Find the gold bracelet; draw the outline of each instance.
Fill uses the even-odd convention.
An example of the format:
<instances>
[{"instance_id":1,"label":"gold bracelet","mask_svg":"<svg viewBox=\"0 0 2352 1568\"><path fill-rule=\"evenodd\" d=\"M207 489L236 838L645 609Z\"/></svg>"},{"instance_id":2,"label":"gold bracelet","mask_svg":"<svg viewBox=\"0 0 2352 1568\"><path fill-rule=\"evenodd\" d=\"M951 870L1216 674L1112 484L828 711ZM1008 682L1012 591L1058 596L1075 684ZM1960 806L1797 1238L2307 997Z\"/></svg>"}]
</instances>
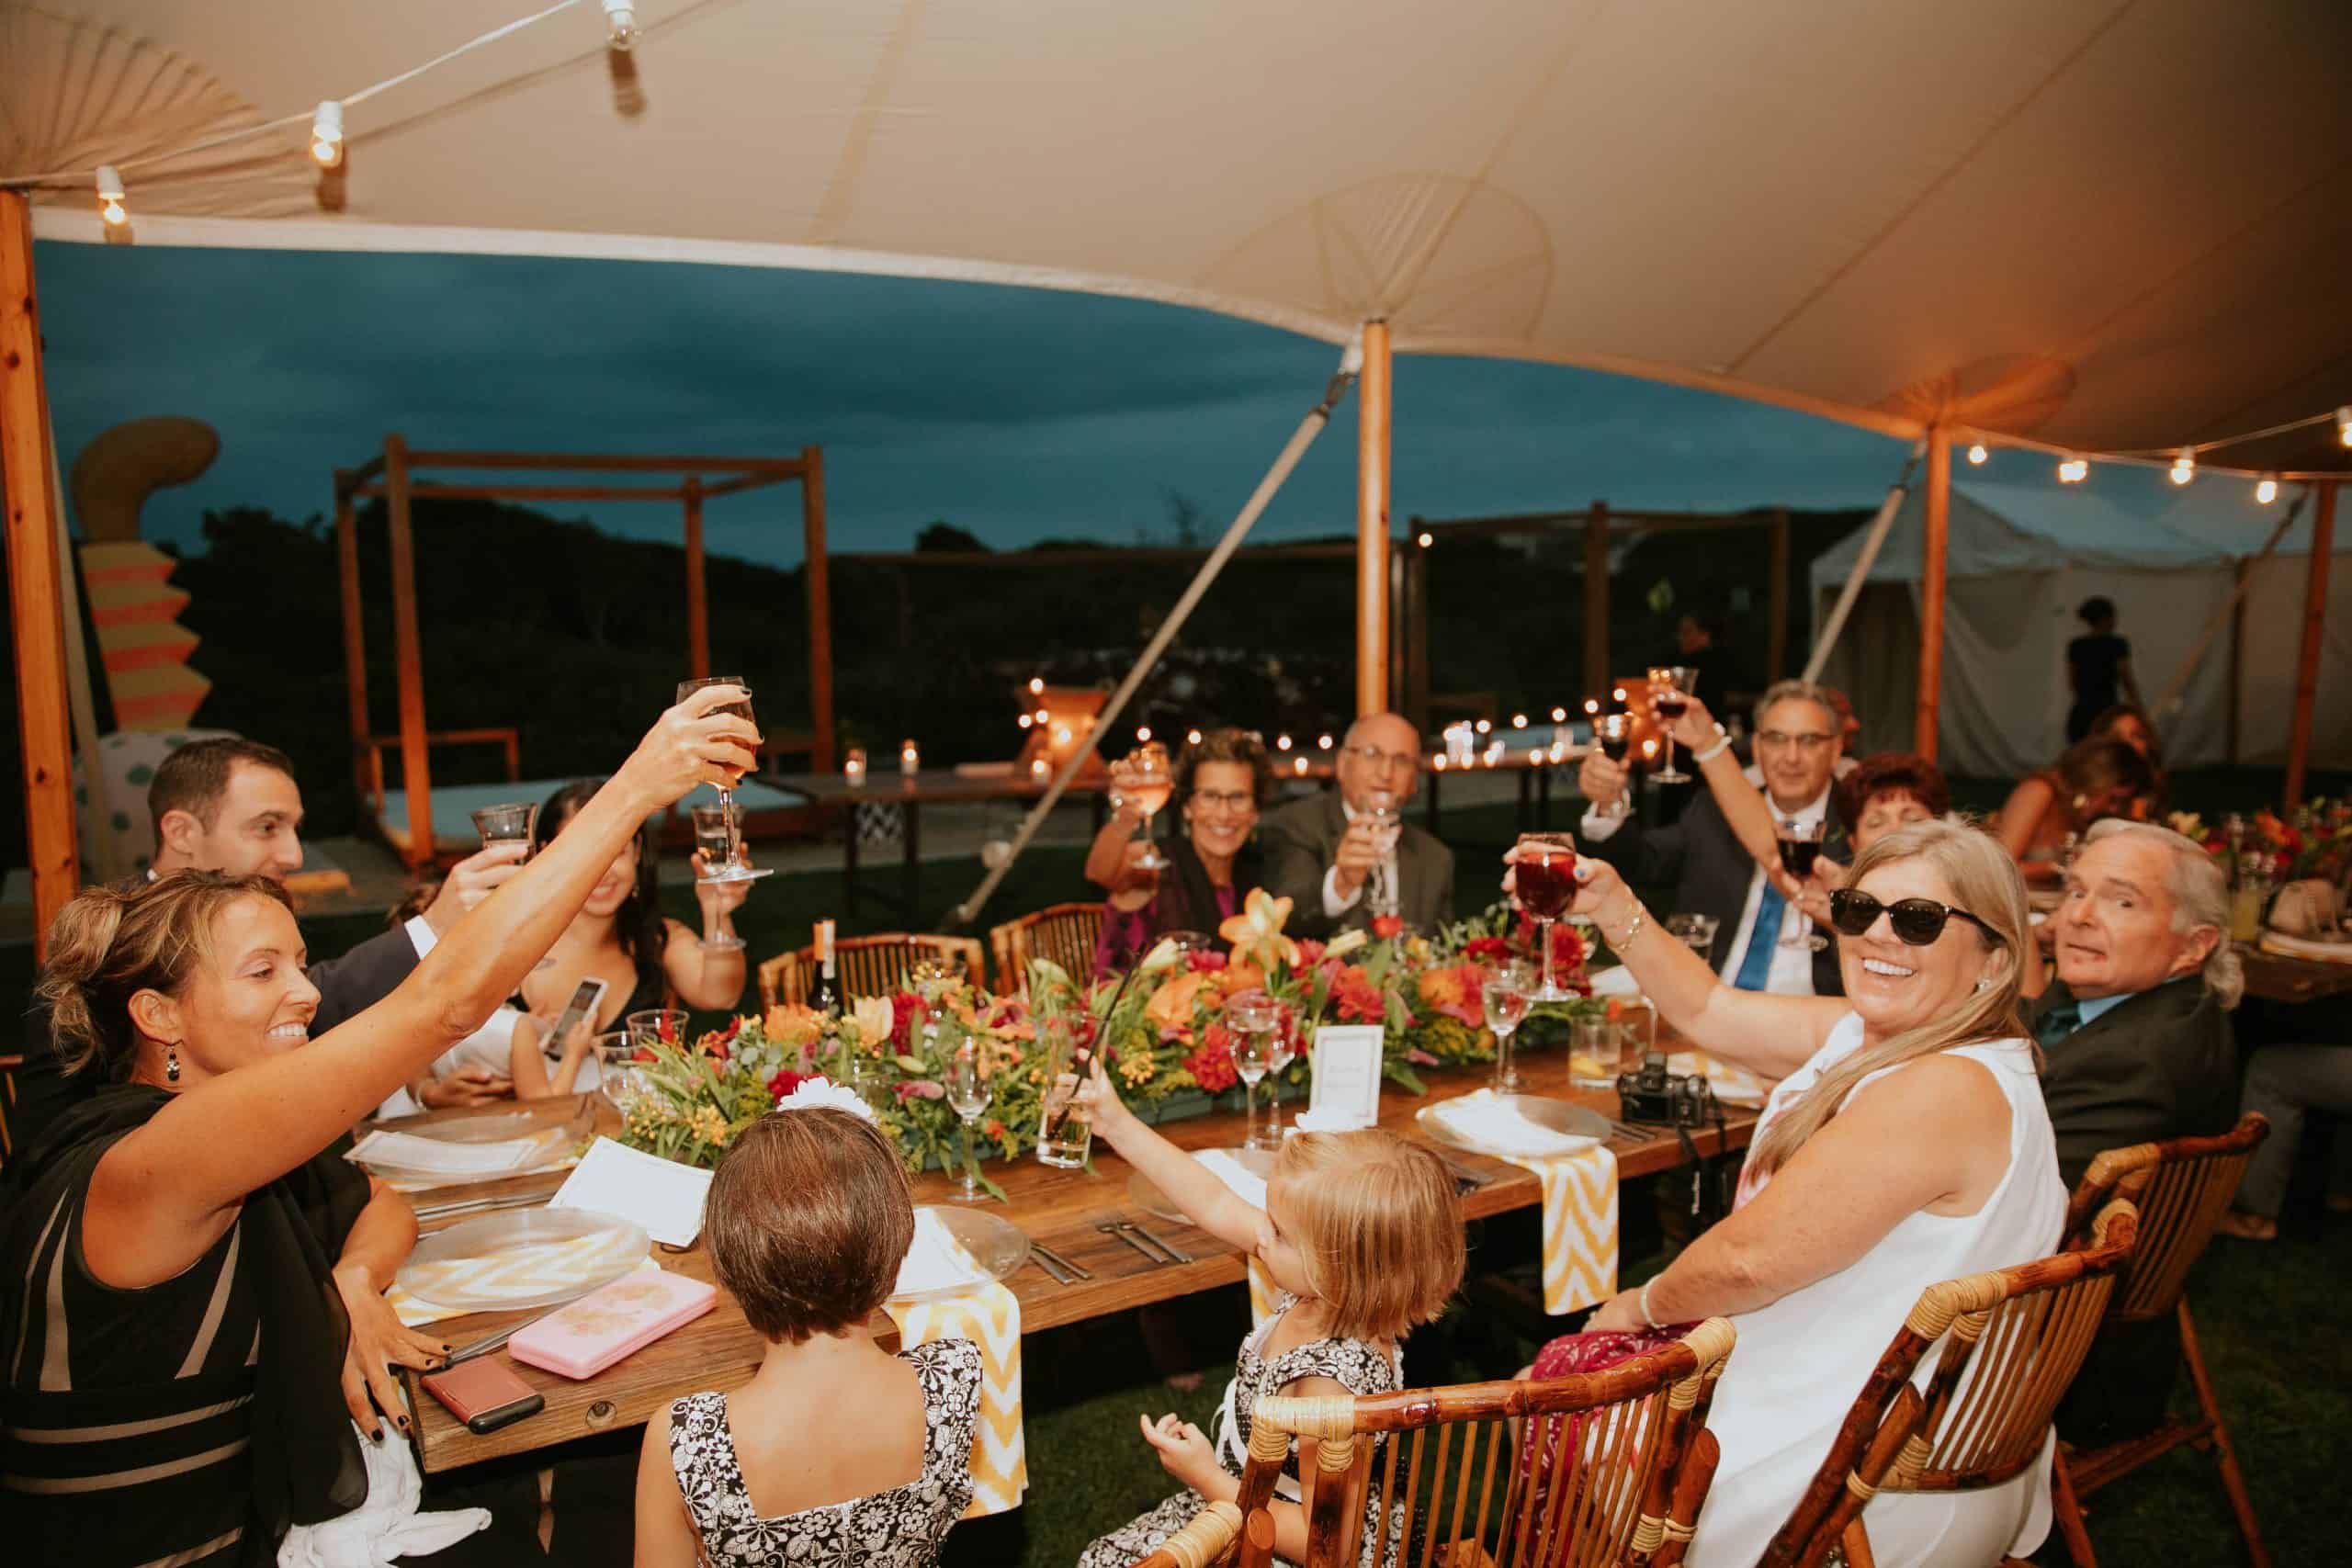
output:
<instances>
[{"instance_id":1,"label":"gold bracelet","mask_svg":"<svg viewBox=\"0 0 2352 1568\"><path fill-rule=\"evenodd\" d=\"M1645 923L1646 912L1645 906L1629 893L1629 897L1634 904L1635 911L1622 938L1611 936L1610 942L1611 948L1622 955L1633 941L1636 938Z\"/></svg>"}]
</instances>

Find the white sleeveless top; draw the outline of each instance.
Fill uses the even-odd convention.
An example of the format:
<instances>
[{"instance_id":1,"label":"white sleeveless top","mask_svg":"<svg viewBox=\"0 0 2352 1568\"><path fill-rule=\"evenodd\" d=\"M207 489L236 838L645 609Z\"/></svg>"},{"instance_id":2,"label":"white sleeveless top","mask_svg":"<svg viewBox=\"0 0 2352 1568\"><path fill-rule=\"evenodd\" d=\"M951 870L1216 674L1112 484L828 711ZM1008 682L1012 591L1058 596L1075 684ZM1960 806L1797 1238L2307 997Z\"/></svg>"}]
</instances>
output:
<instances>
[{"instance_id":1,"label":"white sleeveless top","mask_svg":"<svg viewBox=\"0 0 2352 1568\"><path fill-rule=\"evenodd\" d=\"M1987 1069L2010 1109L2010 1159L2000 1183L1974 1214L1958 1217L1915 1211L1848 1268L1732 1320L1739 1337L1711 1407L1709 1425L1721 1445L1721 1461L1688 1555L1692 1568L1740 1568L1754 1563L1800 1499L1871 1371L1926 1287L1949 1279L2050 1256L2060 1243L2067 1198L2029 1041L2015 1039L1948 1050ZM2049 1445L2037 1462L2003 1486L1963 1494L1883 1494L1868 1505L1865 1518L1881 1567L1987 1568L2007 1554L2026 1556L2041 1545L2049 1529ZM1805 1065L1776 1088L1756 1129L1758 1137L1803 1092L1861 1044L1862 1021L1849 1012ZM1923 1387L1934 1361L1925 1357L1913 1381ZM1858 1089L1901 1066L1864 1077Z\"/></svg>"}]
</instances>

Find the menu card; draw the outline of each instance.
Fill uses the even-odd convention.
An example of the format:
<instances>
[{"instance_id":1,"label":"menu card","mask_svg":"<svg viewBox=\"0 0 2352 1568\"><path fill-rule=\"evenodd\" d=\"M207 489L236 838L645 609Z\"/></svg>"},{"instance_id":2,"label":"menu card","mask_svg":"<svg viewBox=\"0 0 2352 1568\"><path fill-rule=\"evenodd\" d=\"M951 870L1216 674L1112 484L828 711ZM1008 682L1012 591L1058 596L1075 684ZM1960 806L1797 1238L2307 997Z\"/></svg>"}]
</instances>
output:
<instances>
[{"instance_id":1,"label":"menu card","mask_svg":"<svg viewBox=\"0 0 2352 1568\"><path fill-rule=\"evenodd\" d=\"M1301 1130L1327 1132L1372 1128L1377 1122L1385 1031L1378 1025L1325 1025L1317 1030L1312 1051L1311 1106L1295 1120Z\"/></svg>"},{"instance_id":2,"label":"menu card","mask_svg":"<svg viewBox=\"0 0 2352 1568\"><path fill-rule=\"evenodd\" d=\"M701 1230L704 1204L713 1173L662 1158L599 1136L548 1205L551 1208L570 1208L605 1213L633 1222L657 1242L675 1247L691 1247Z\"/></svg>"}]
</instances>

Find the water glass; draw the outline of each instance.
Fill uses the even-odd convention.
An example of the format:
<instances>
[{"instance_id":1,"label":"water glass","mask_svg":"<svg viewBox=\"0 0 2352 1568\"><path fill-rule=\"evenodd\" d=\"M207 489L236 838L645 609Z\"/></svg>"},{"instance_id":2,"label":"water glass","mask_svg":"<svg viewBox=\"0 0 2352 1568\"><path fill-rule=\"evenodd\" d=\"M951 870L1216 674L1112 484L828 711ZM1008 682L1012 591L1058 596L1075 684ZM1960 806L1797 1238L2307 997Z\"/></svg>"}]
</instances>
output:
<instances>
[{"instance_id":1,"label":"water glass","mask_svg":"<svg viewBox=\"0 0 2352 1568\"><path fill-rule=\"evenodd\" d=\"M1623 1033L1621 1024L1602 1019L1585 1018L1575 1021L1570 1063L1570 1077L1573 1087L1583 1089L1613 1089L1622 1066Z\"/></svg>"},{"instance_id":2,"label":"water glass","mask_svg":"<svg viewBox=\"0 0 2352 1568\"><path fill-rule=\"evenodd\" d=\"M1279 1105L1279 1077L1296 1058L1296 1044L1294 1021L1287 1008L1281 1008L1282 1014L1271 1040L1269 1056L1271 1079L1274 1080L1268 1093L1269 1145L1278 1150L1283 1141L1282 1115Z\"/></svg>"},{"instance_id":3,"label":"water glass","mask_svg":"<svg viewBox=\"0 0 2352 1568\"><path fill-rule=\"evenodd\" d=\"M1536 982L1531 968L1515 961L1499 965L1481 985L1481 1001L1486 1024L1497 1038L1497 1057L1493 1086L1498 1093L1515 1093L1521 1086L1513 1057L1512 1038L1530 1009Z\"/></svg>"},{"instance_id":4,"label":"water glass","mask_svg":"<svg viewBox=\"0 0 2352 1568\"><path fill-rule=\"evenodd\" d=\"M1091 1117L1086 1109L1075 1102L1075 1096L1091 1061L1091 1055L1077 1049L1069 1019L1055 1019L1039 1023L1040 1043L1044 1045L1047 1089L1045 1095L1035 1154L1039 1163L1061 1168L1080 1168L1086 1164L1091 1145Z\"/></svg>"},{"instance_id":5,"label":"water glass","mask_svg":"<svg viewBox=\"0 0 2352 1568\"><path fill-rule=\"evenodd\" d=\"M962 1183L952 1196L958 1201L977 1202L988 1196L978 1181L976 1132L978 1121L990 1104L990 1088L980 1071L975 1050L967 1044L950 1058L941 1077L948 1104L956 1113L963 1126L965 1150Z\"/></svg>"},{"instance_id":6,"label":"water glass","mask_svg":"<svg viewBox=\"0 0 2352 1568\"><path fill-rule=\"evenodd\" d=\"M687 1042L688 1013L684 1010L666 1009L650 1009L629 1013L623 1021L632 1046L643 1048L667 1043L684 1049Z\"/></svg>"},{"instance_id":7,"label":"water glass","mask_svg":"<svg viewBox=\"0 0 2352 1568\"><path fill-rule=\"evenodd\" d=\"M1665 923L1666 931L1692 950L1711 969L1713 965L1713 947L1720 922L1717 917L1698 914L1679 913L1668 916Z\"/></svg>"},{"instance_id":8,"label":"water glass","mask_svg":"<svg viewBox=\"0 0 2352 1568\"><path fill-rule=\"evenodd\" d=\"M1277 1147L1258 1127L1256 1087L1271 1070L1275 1041L1283 1022L1282 1006L1263 992L1238 994L1228 1000L1224 1012L1235 1036L1233 1056L1237 1073L1245 1085L1246 1131L1243 1148Z\"/></svg>"}]
</instances>

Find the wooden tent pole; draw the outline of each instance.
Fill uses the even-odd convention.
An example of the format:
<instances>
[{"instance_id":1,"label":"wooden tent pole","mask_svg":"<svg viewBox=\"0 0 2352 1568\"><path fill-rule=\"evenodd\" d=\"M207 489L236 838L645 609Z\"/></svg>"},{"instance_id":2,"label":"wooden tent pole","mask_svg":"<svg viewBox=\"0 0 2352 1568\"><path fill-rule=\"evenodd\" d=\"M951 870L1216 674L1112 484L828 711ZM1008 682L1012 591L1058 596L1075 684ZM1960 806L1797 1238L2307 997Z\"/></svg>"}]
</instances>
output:
<instances>
[{"instance_id":1,"label":"wooden tent pole","mask_svg":"<svg viewBox=\"0 0 2352 1568\"><path fill-rule=\"evenodd\" d=\"M1609 609L1610 605L1610 514L1607 502L1595 499L1587 515L1585 525L1585 646L1584 658L1586 695L1606 698L1612 688L1610 657Z\"/></svg>"},{"instance_id":2,"label":"wooden tent pole","mask_svg":"<svg viewBox=\"0 0 2352 1568\"><path fill-rule=\"evenodd\" d=\"M5 525L26 804L27 846L33 884L35 963L43 960L50 924L79 888L79 865L73 788L59 549L61 502L51 440L33 263L28 201L19 193L0 190L0 487L5 487Z\"/></svg>"},{"instance_id":3,"label":"wooden tent pole","mask_svg":"<svg viewBox=\"0 0 2352 1568\"><path fill-rule=\"evenodd\" d=\"M406 859L412 868L422 869L434 862L435 847L431 812L428 749L416 592L408 448L402 437L395 433L385 437L385 461L403 788L406 794L410 840Z\"/></svg>"},{"instance_id":4,"label":"wooden tent pole","mask_svg":"<svg viewBox=\"0 0 2352 1568\"><path fill-rule=\"evenodd\" d=\"M684 536L687 639L690 677L699 681L711 673L702 486L699 478L688 478L683 488Z\"/></svg>"},{"instance_id":5,"label":"wooden tent pole","mask_svg":"<svg viewBox=\"0 0 2352 1568\"><path fill-rule=\"evenodd\" d=\"M1919 606L1920 643L1914 749L1917 754L1932 762L1937 757L1948 557L1951 446L1947 433L1939 426L1928 430L1922 578Z\"/></svg>"},{"instance_id":6,"label":"wooden tent pole","mask_svg":"<svg viewBox=\"0 0 2352 1568\"><path fill-rule=\"evenodd\" d=\"M2329 479L2319 482L2307 571L2307 592L2284 792L2284 806L2290 809L2301 804L2306 775L2331 570L2337 480Z\"/></svg>"},{"instance_id":7,"label":"wooden tent pole","mask_svg":"<svg viewBox=\"0 0 2352 1568\"><path fill-rule=\"evenodd\" d=\"M370 799L372 753L366 660L359 552L350 473L339 469L334 476L334 509L344 653L346 669L346 692L355 788L360 801Z\"/></svg>"},{"instance_id":8,"label":"wooden tent pole","mask_svg":"<svg viewBox=\"0 0 2352 1568\"><path fill-rule=\"evenodd\" d=\"M809 652L809 703L812 732L812 769L819 773L831 773L834 763L834 702L825 507L821 447L810 446L803 449L802 488L805 553L804 571L808 602Z\"/></svg>"},{"instance_id":9,"label":"wooden tent pole","mask_svg":"<svg viewBox=\"0 0 2352 1568\"><path fill-rule=\"evenodd\" d=\"M1771 525L1770 568L1768 683L1780 682L1785 672L1790 592L1790 517L1786 508L1775 508Z\"/></svg>"},{"instance_id":10,"label":"wooden tent pole","mask_svg":"<svg viewBox=\"0 0 2352 1568\"><path fill-rule=\"evenodd\" d=\"M1356 711L1359 716L1385 711L1388 706L1388 572L1393 367L1389 329L1385 321L1365 322L1363 330L1363 362L1359 389L1359 428L1356 642Z\"/></svg>"}]
</instances>

